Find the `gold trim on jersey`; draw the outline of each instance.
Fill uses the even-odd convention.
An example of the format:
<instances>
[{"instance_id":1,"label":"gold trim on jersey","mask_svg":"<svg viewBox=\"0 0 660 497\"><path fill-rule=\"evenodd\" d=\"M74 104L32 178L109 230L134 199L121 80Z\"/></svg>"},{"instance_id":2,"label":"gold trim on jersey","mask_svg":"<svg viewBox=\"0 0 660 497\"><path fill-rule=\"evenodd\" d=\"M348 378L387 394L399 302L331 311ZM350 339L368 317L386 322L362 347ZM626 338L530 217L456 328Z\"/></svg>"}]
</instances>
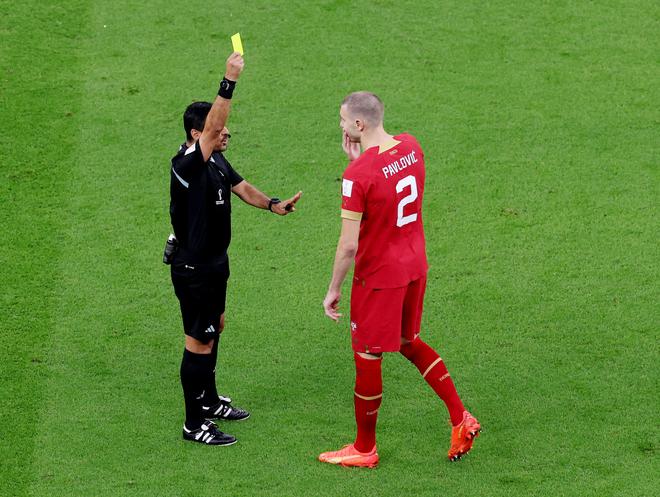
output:
<instances>
[{"instance_id":1,"label":"gold trim on jersey","mask_svg":"<svg viewBox=\"0 0 660 497\"><path fill-rule=\"evenodd\" d=\"M341 217L347 219L356 221L360 221L362 219L363 213L359 212L349 211L351 210L342 209L341 212Z\"/></svg>"},{"instance_id":2,"label":"gold trim on jersey","mask_svg":"<svg viewBox=\"0 0 660 497\"><path fill-rule=\"evenodd\" d=\"M384 143L379 145L379 149L378 153L379 155L385 152L394 148L403 142L399 141L401 140L397 140L393 137L391 137L388 141Z\"/></svg>"}]
</instances>

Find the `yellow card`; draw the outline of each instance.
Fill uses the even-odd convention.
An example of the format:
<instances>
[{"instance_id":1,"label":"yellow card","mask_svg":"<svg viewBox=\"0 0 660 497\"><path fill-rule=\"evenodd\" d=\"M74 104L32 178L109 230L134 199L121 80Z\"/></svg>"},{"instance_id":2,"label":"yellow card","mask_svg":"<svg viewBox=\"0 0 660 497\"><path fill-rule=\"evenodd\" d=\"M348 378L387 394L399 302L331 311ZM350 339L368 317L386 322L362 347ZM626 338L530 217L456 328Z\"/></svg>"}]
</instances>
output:
<instances>
[{"instance_id":1,"label":"yellow card","mask_svg":"<svg viewBox=\"0 0 660 497\"><path fill-rule=\"evenodd\" d=\"M243 47L241 39L240 34L240 33L237 33L231 36L231 38L234 52L239 52L242 56L244 53Z\"/></svg>"}]
</instances>

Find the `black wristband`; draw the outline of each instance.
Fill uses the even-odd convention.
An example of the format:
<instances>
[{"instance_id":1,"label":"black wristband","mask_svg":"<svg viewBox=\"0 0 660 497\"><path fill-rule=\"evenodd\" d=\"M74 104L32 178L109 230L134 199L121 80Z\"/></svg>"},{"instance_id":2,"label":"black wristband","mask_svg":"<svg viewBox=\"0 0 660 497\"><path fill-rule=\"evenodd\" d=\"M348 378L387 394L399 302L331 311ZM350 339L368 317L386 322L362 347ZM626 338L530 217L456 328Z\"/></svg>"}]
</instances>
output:
<instances>
[{"instance_id":1,"label":"black wristband","mask_svg":"<svg viewBox=\"0 0 660 497\"><path fill-rule=\"evenodd\" d=\"M235 81L228 80L227 78L223 78L220 85L218 92L218 96L219 96L228 100L232 98L233 93L236 83Z\"/></svg>"}]
</instances>

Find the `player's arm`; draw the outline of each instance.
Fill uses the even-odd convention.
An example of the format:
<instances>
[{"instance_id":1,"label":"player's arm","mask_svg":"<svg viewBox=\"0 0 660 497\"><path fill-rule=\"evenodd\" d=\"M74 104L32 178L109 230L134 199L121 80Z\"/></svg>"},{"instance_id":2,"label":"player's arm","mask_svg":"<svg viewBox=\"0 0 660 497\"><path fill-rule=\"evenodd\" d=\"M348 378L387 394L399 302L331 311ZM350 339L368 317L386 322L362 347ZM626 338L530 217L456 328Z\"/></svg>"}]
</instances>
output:
<instances>
[{"instance_id":1,"label":"player's arm","mask_svg":"<svg viewBox=\"0 0 660 497\"><path fill-rule=\"evenodd\" d=\"M246 203L255 207L268 210L270 202L270 198L247 181L244 180L232 187L232 192L234 193ZM295 211L295 205L303 193L299 192L292 197L277 204L272 204L272 211L277 214L281 215L285 215Z\"/></svg>"},{"instance_id":2,"label":"player's arm","mask_svg":"<svg viewBox=\"0 0 660 497\"><path fill-rule=\"evenodd\" d=\"M234 86L240 75L244 66L244 60L240 53L234 51L228 58L226 62L226 70L224 78L220 86L218 95L213 103L205 122L205 126L199 139L199 143L204 161L208 161L213 151L214 145L217 141L227 121L230 112L231 104L231 98Z\"/></svg>"},{"instance_id":3,"label":"player's arm","mask_svg":"<svg viewBox=\"0 0 660 497\"><path fill-rule=\"evenodd\" d=\"M337 246L331 281L325 298L323 303L325 314L333 320L337 321L341 315L338 311L339 302L341 297L341 286L349 270L354 262L358 247L360 224L359 213L353 213L352 218L343 217L341 233Z\"/></svg>"}]
</instances>

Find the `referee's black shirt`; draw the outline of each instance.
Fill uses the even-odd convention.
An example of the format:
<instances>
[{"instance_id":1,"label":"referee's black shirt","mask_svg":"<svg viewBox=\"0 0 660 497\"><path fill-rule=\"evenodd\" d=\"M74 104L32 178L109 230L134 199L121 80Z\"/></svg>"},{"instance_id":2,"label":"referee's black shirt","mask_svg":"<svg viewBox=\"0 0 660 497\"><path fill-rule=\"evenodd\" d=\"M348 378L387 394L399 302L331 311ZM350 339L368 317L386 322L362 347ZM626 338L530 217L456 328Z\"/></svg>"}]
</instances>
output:
<instances>
[{"instance_id":1,"label":"referee's black shirt","mask_svg":"<svg viewBox=\"0 0 660 497\"><path fill-rule=\"evenodd\" d=\"M182 257L188 262L205 262L226 258L228 248L231 238L231 188L244 180L232 167L220 152L214 152L206 163L198 141L189 148L182 146L172 160L170 188L170 214L172 227L181 249L177 258Z\"/></svg>"}]
</instances>

